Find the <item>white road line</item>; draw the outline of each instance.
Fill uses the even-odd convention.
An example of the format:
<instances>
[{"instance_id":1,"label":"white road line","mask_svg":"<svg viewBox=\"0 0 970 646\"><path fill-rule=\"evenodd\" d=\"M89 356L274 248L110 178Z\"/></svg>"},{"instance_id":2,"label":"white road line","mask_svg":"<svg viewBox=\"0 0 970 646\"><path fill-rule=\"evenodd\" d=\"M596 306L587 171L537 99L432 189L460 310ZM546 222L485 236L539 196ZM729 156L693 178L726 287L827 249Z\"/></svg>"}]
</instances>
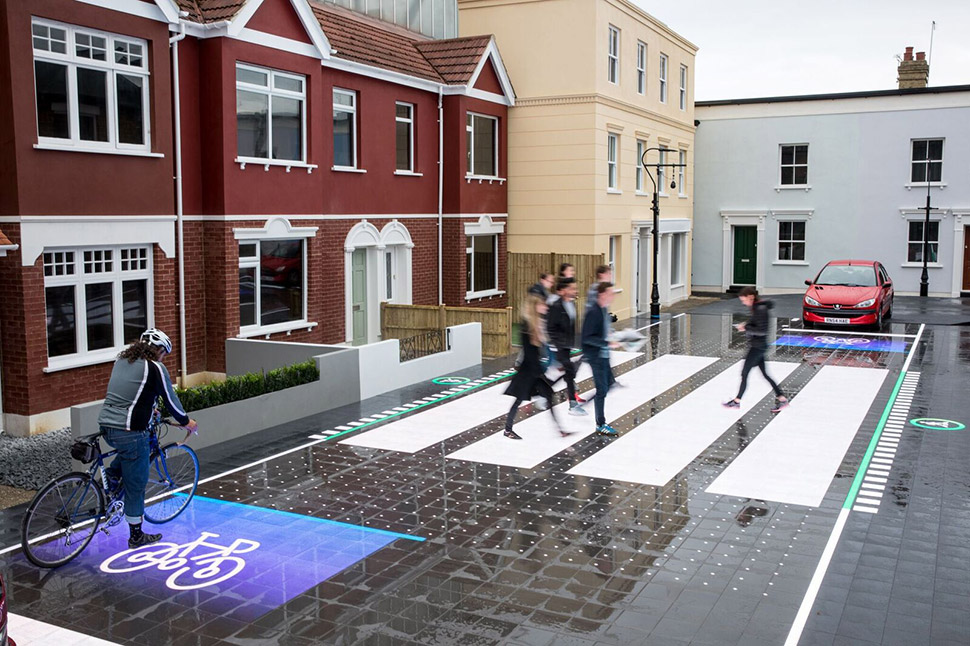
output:
<instances>
[{"instance_id":1,"label":"white road line","mask_svg":"<svg viewBox=\"0 0 970 646\"><path fill-rule=\"evenodd\" d=\"M83 646L117 646L115 642L108 641L20 615L10 613L8 629L10 638L16 640L18 646L48 646L52 644Z\"/></svg>"},{"instance_id":2,"label":"white road line","mask_svg":"<svg viewBox=\"0 0 970 646\"><path fill-rule=\"evenodd\" d=\"M913 350L919 345L920 340L925 328L925 324L920 324L918 331L910 351L904 364L901 370L903 373L907 372L913 358L914 354Z\"/></svg>"},{"instance_id":3,"label":"white road line","mask_svg":"<svg viewBox=\"0 0 970 646\"><path fill-rule=\"evenodd\" d=\"M836 332L826 333L827 334L836 334L839 336L845 335L866 336L901 338L914 338L914 336L918 338L918 335L879 333L871 333L852 331L846 331L840 330ZM810 330L801 328L783 327L782 331L812 334L820 334L820 330Z\"/></svg>"},{"instance_id":4,"label":"white road line","mask_svg":"<svg viewBox=\"0 0 970 646\"><path fill-rule=\"evenodd\" d=\"M658 321L636 329L637 333L647 329L661 324L662 321Z\"/></svg>"},{"instance_id":5,"label":"white road line","mask_svg":"<svg viewBox=\"0 0 970 646\"><path fill-rule=\"evenodd\" d=\"M866 506L855 504L853 507L853 511L865 512L866 513L875 514L879 511L877 507Z\"/></svg>"},{"instance_id":6,"label":"white road line","mask_svg":"<svg viewBox=\"0 0 970 646\"><path fill-rule=\"evenodd\" d=\"M551 414L539 413L516 424L515 431L524 439L510 440L500 431L449 454L447 458L512 467L532 469L595 431L592 403L586 405L588 416L576 417L568 414L569 402L563 402L555 407L559 421L570 435L561 437ZM611 420L621 417L693 375L716 362L718 358L667 354L623 374L623 388L611 390L606 402L606 412Z\"/></svg>"},{"instance_id":7,"label":"white road line","mask_svg":"<svg viewBox=\"0 0 970 646\"><path fill-rule=\"evenodd\" d=\"M885 489L884 485L875 484L871 483L864 482L860 485L862 489L872 489L882 491Z\"/></svg>"},{"instance_id":8,"label":"white road line","mask_svg":"<svg viewBox=\"0 0 970 646\"><path fill-rule=\"evenodd\" d=\"M710 493L816 507L820 506L853 440L864 421L888 374L888 370L827 365L822 367L792 400L792 404L772 419L756 437L706 489Z\"/></svg>"},{"instance_id":9,"label":"white road line","mask_svg":"<svg viewBox=\"0 0 970 646\"><path fill-rule=\"evenodd\" d=\"M572 474L651 485L664 485L772 391L760 372L753 371L749 377L749 389L742 401L740 409L726 409L720 404L737 391L742 362L739 361L591 456L566 472ZM768 362L768 371L776 380L781 381L797 368L799 364L783 362Z\"/></svg>"},{"instance_id":10,"label":"white road line","mask_svg":"<svg viewBox=\"0 0 970 646\"><path fill-rule=\"evenodd\" d=\"M507 387L507 383L500 383L425 409L420 412L382 425L340 440L341 444L413 453L450 438L505 414L513 400L504 394ZM618 365L632 361L642 354L616 351L611 354L611 364ZM588 365L583 363L577 374L577 381L591 377L592 372ZM561 380L553 387L557 391L565 389L565 383Z\"/></svg>"}]
</instances>

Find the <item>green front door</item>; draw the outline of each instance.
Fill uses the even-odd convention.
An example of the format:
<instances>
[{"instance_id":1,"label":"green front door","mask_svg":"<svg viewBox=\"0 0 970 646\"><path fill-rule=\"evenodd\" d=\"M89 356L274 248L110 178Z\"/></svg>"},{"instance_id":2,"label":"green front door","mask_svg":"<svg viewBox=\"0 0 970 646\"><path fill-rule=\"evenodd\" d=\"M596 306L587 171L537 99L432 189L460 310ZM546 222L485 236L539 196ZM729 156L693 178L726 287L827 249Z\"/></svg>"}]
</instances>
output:
<instances>
[{"instance_id":1,"label":"green front door","mask_svg":"<svg viewBox=\"0 0 970 646\"><path fill-rule=\"evenodd\" d=\"M757 226L752 226L733 226L734 236L734 267L732 285L755 285L756 281L757 249Z\"/></svg>"},{"instance_id":2,"label":"green front door","mask_svg":"<svg viewBox=\"0 0 970 646\"><path fill-rule=\"evenodd\" d=\"M366 272L366 249L357 249L352 254L352 315L353 345L359 345L367 343L367 302L366 285L367 281Z\"/></svg>"}]
</instances>

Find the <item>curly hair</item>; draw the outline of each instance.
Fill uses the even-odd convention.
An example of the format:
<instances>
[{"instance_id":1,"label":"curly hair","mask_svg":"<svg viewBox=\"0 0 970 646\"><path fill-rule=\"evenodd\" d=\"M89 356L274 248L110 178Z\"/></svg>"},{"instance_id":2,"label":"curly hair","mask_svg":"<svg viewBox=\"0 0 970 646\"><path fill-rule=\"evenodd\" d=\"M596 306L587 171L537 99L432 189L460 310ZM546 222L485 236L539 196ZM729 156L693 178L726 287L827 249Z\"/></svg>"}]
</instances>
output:
<instances>
[{"instance_id":1,"label":"curly hair","mask_svg":"<svg viewBox=\"0 0 970 646\"><path fill-rule=\"evenodd\" d=\"M137 360L142 359L148 361L154 361L158 359L158 347L144 341L139 340L134 342L117 355L119 359L127 359L129 363L133 363Z\"/></svg>"}]
</instances>

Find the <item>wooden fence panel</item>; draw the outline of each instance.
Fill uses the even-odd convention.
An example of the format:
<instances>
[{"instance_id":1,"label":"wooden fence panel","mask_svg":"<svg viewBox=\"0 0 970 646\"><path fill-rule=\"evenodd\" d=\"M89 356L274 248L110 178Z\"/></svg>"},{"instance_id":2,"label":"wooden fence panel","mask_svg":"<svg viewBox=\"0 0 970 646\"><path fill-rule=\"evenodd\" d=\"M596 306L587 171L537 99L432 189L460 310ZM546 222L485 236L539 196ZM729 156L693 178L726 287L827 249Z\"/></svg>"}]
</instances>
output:
<instances>
[{"instance_id":1,"label":"wooden fence panel","mask_svg":"<svg viewBox=\"0 0 970 646\"><path fill-rule=\"evenodd\" d=\"M409 305L381 303L381 327L383 339L406 338L429 331L472 322L479 322L482 326L482 354L487 357L505 356L511 352L511 331L513 319L512 308L490 309L443 306Z\"/></svg>"},{"instance_id":2,"label":"wooden fence panel","mask_svg":"<svg viewBox=\"0 0 970 646\"><path fill-rule=\"evenodd\" d=\"M516 321L518 317L518 311L530 287L537 282L540 273L547 272L556 275L560 264L567 262L573 264L576 270L576 278L578 290L577 305L580 311L584 311L588 286L595 280L595 269L606 262L602 254L585 255L581 254L537 253L508 253L507 277L509 304L515 311Z\"/></svg>"}]
</instances>

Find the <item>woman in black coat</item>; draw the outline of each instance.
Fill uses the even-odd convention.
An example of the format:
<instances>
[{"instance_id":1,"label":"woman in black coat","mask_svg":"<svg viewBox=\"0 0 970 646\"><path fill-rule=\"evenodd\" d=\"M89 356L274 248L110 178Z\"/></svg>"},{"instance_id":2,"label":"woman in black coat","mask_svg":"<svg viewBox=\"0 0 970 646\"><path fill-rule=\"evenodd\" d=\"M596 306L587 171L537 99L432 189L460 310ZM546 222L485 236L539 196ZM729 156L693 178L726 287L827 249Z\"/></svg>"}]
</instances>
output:
<instances>
[{"instance_id":1,"label":"woman in black coat","mask_svg":"<svg viewBox=\"0 0 970 646\"><path fill-rule=\"evenodd\" d=\"M523 351L521 364L511 381L505 393L515 398L506 419L505 436L512 439L522 439L512 428L518 409L522 402L530 399L535 395L540 395L546 400L550 413L564 436L568 434L562 428L553 410L552 386L545 376L545 369L549 358L541 356L546 352L546 333L542 318L548 309L544 300L533 294L528 294L522 308L521 339Z\"/></svg>"}]
</instances>

